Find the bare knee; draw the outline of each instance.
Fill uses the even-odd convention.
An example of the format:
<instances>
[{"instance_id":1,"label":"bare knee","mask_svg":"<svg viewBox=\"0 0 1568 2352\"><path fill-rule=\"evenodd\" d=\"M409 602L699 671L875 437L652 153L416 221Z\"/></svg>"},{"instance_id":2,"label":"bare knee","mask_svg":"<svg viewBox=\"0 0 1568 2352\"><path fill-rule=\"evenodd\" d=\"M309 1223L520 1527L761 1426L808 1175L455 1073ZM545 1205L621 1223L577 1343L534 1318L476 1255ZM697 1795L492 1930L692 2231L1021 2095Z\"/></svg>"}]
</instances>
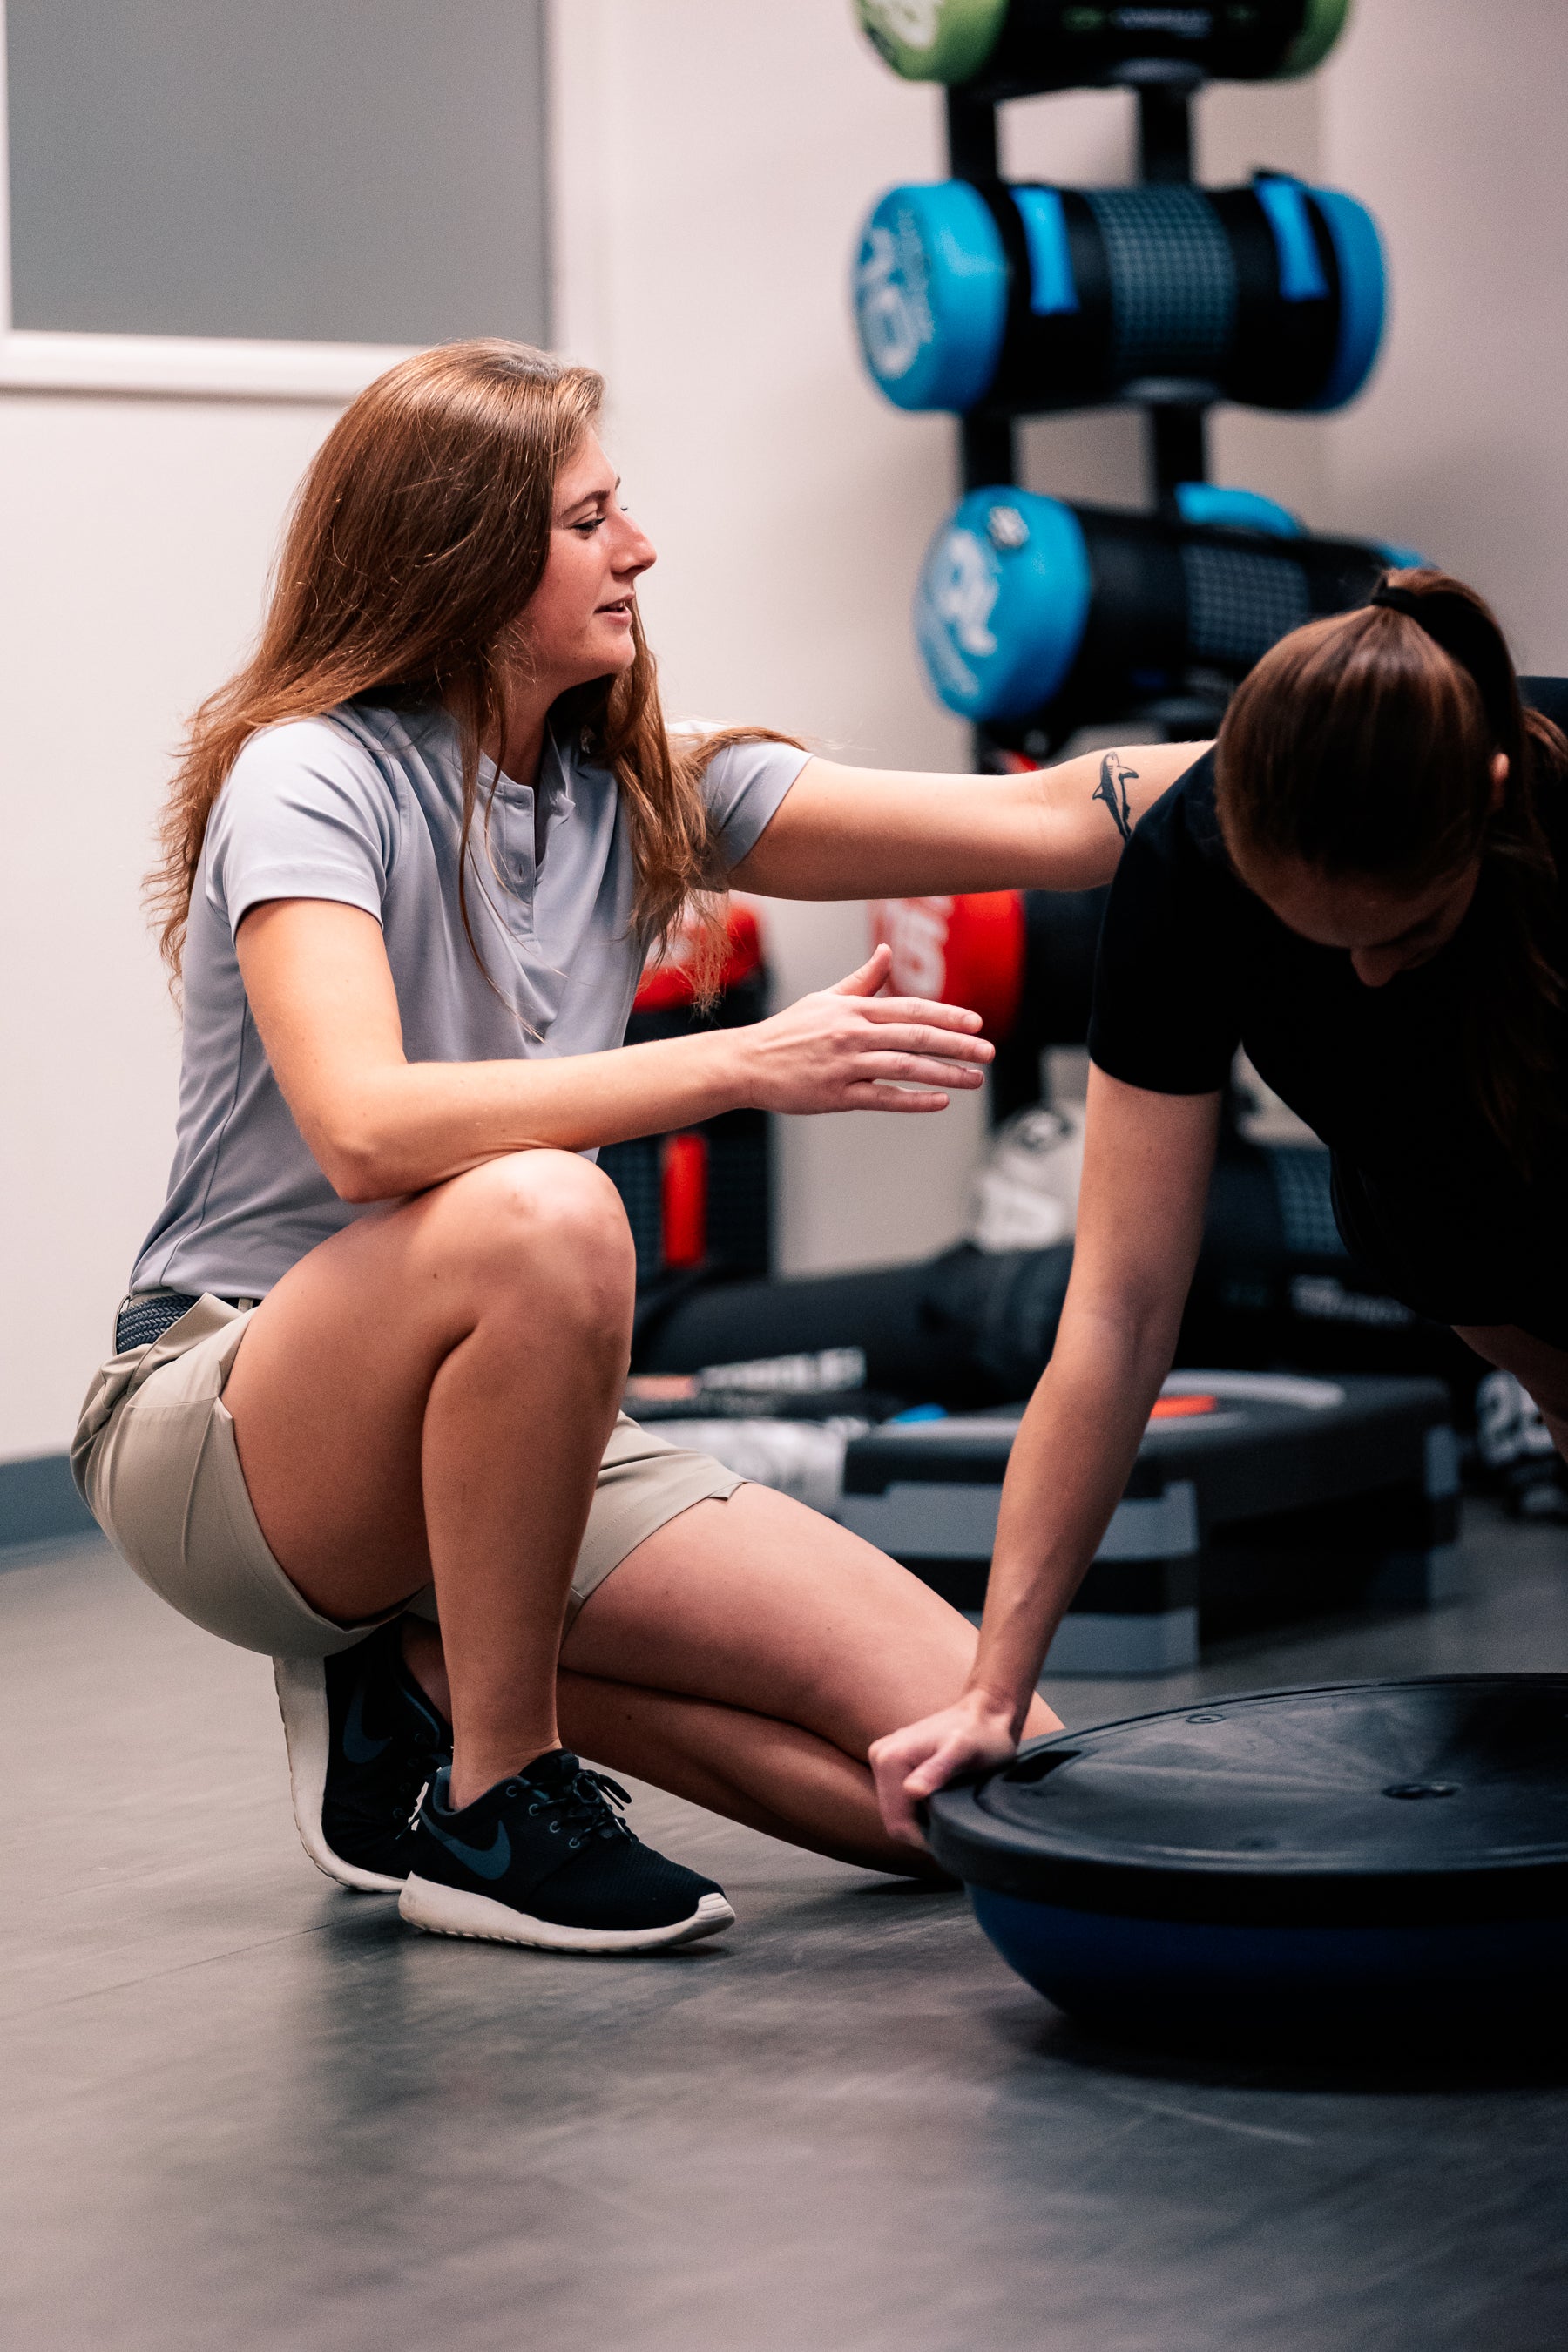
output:
<instances>
[{"instance_id":1,"label":"bare knee","mask_svg":"<svg viewBox=\"0 0 1568 2352\"><path fill-rule=\"evenodd\" d=\"M443 1186L442 1222L491 1313L505 1313L515 1307L530 1317L536 1334L542 1312L558 1328L563 1323L620 1339L628 1332L636 1278L635 1249L619 1193L601 1170L574 1154L542 1150L510 1154L486 1163Z\"/></svg>"}]
</instances>

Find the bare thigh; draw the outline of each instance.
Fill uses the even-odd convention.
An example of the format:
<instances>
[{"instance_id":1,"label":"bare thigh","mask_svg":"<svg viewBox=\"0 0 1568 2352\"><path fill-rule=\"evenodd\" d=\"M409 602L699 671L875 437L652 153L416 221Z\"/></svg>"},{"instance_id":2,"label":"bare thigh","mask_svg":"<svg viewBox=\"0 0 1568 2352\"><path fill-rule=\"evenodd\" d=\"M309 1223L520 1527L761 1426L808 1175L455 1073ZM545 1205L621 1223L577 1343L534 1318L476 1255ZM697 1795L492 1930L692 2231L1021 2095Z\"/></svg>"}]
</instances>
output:
<instances>
[{"instance_id":1,"label":"bare thigh","mask_svg":"<svg viewBox=\"0 0 1568 2352\"><path fill-rule=\"evenodd\" d=\"M316 1248L291 1268L250 1319L225 1390L248 1493L268 1546L290 1577L326 1613L347 1621L391 1608L430 1580L432 1563L426 1514L426 1416L434 1387L474 1345L482 1322L496 1358L496 1378L486 1384L483 1410L500 1414L507 1440L479 1444L475 1476L499 1486L529 1478L528 1385L568 1406L585 1320L614 1335L623 1302L629 1319L631 1255L619 1203L603 1173L574 1156L542 1150L499 1158L393 1209L373 1213ZM550 1430L536 1450L557 1456L567 1439ZM605 1432L594 1432L588 1450L596 1465Z\"/></svg>"},{"instance_id":2,"label":"bare thigh","mask_svg":"<svg viewBox=\"0 0 1568 2352\"><path fill-rule=\"evenodd\" d=\"M646 1539L589 1598L563 1643L562 1664L577 1673L723 1704L802 1726L863 1763L872 1740L957 1698L973 1658L976 1635L968 1621L903 1569L847 1530L785 1496L749 1484L728 1500L699 1502Z\"/></svg>"},{"instance_id":3,"label":"bare thigh","mask_svg":"<svg viewBox=\"0 0 1568 2352\"><path fill-rule=\"evenodd\" d=\"M1487 1361L1513 1374L1537 1404L1561 1454L1568 1459L1568 1352L1540 1339L1516 1326L1455 1327L1458 1337Z\"/></svg>"}]
</instances>

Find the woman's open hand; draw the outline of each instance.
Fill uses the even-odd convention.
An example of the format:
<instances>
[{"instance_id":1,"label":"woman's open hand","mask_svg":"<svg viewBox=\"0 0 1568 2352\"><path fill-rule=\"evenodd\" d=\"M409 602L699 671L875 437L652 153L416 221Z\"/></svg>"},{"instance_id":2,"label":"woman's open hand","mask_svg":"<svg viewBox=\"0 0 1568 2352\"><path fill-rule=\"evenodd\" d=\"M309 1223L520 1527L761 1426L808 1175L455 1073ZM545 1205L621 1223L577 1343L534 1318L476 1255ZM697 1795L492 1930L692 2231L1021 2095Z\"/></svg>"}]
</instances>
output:
<instances>
[{"instance_id":1,"label":"woman's open hand","mask_svg":"<svg viewBox=\"0 0 1568 2352\"><path fill-rule=\"evenodd\" d=\"M979 1087L994 1049L979 1035L980 1016L970 1010L917 998L878 996L891 970L891 951L885 944L861 967L831 989L814 992L761 1023L731 1034L743 1060L744 1100L750 1107L795 1114L871 1108L903 1113L937 1111L947 1108L950 1090Z\"/></svg>"},{"instance_id":2,"label":"woman's open hand","mask_svg":"<svg viewBox=\"0 0 1568 2352\"><path fill-rule=\"evenodd\" d=\"M992 1769L1010 1761L1018 1747L1014 1709L984 1692L972 1690L952 1705L872 1743L868 1757L884 1824L892 1836L923 1848L925 1842L919 1824L916 1807L963 1770ZM1047 1724L1032 1717L1028 1727L1035 1733L1062 1727L1052 1714Z\"/></svg>"}]
</instances>

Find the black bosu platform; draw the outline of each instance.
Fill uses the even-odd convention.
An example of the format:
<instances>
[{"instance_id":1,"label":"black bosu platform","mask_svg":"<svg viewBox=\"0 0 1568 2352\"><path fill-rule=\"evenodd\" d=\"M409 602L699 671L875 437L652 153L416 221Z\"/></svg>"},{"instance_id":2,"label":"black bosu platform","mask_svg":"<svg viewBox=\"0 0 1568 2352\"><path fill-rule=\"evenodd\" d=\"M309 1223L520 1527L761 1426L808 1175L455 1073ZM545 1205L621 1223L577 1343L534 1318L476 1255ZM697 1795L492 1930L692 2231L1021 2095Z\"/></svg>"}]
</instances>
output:
<instances>
[{"instance_id":1,"label":"black bosu platform","mask_svg":"<svg viewBox=\"0 0 1568 2352\"><path fill-rule=\"evenodd\" d=\"M1447 1389L1437 1381L1363 1377L1330 1381L1255 1373L1186 1371L1168 1379L1122 1500L1048 1655L1049 1673L1115 1675L1164 1673L1195 1663L1201 1638L1345 1608L1427 1604L1445 1596L1457 1513L1458 1458ZM1001 1487L1021 1410L887 1424L848 1445L839 1516L845 1524L898 1559L961 1608L983 1606Z\"/></svg>"},{"instance_id":2,"label":"black bosu platform","mask_svg":"<svg viewBox=\"0 0 1568 2352\"><path fill-rule=\"evenodd\" d=\"M968 1885L978 1921L1011 1967L1060 2007L1115 2034L1299 2040L1302 2033L1391 2040L1436 2032L1443 2044L1563 2034L1563 1979L1568 1958L1568 1675L1489 1675L1338 1685L1220 1699L1032 1743L1010 1767L944 1789L929 1804L928 1833L936 1856Z\"/></svg>"}]
</instances>

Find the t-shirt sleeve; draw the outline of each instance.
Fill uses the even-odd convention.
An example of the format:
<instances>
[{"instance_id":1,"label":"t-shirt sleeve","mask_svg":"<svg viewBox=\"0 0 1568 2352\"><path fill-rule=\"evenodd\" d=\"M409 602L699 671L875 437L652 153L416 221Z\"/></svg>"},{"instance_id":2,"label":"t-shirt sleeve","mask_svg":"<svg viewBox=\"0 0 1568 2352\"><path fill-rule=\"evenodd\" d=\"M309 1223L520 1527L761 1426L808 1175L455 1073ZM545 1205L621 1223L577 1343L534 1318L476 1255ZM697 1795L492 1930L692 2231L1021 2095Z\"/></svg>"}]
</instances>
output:
<instances>
[{"instance_id":1,"label":"t-shirt sleeve","mask_svg":"<svg viewBox=\"0 0 1568 2352\"><path fill-rule=\"evenodd\" d=\"M205 859L207 898L233 936L247 911L265 900L289 898L320 898L355 907L381 919L395 844L396 809L393 790L367 751L326 721L304 720L284 724L254 737L243 748L219 794L210 823Z\"/></svg>"},{"instance_id":2,"label":"t-shirt sleeve","mask_svg":"<svg viewBox=\"0 0 1568 2352\"><path fill-rule=\"evenodd\" d=\"M1533 708L1568 733L1568 678L1553 676L1522 676L1518 681L1522 700L1526 706Z\"/></svg>"},{"instance_id":3,"label":"t-shirt sleeve","mask_svg":"<svg viewBox=\"0 0 1568 2352\"><path fill-rule=\"evenodd\" d=\"M725 866L732 868L752 849L812 754L789 744L760 740L727 745L713 756L704 772L701 789L715 827Z\"/></svg>"},{"instance_id":4,"label":"t-shirt sleeve","mask_svg":"<svg viewBox=\"0 0 1568 2352\"><path fill-rule=\"evenodd\" d=\"M1091 1060L1110 1076L1153 1092L1187 1096L1218 1090L1226 1084L1241 1034L1228 981L1236 967L1235 940L1227 941L1228 875L1201 856L1186 829L1179 783L1143 818L1121 858L1107 907L1097 959L1089 1044Z\"/></svg>"}]
</instances>

